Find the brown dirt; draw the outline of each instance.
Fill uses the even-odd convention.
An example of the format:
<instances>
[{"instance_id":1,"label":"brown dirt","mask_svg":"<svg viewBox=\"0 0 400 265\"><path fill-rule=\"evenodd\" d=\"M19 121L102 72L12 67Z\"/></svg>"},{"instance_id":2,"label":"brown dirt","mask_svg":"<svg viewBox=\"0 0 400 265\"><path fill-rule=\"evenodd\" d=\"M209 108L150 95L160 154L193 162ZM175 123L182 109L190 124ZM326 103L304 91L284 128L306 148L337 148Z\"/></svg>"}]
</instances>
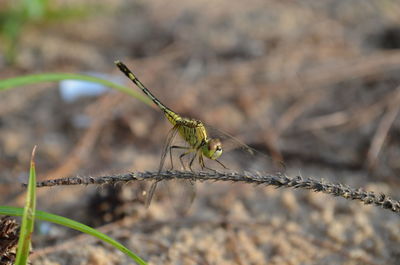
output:
<instances>
[{"instance_id":1,"label":"brown dirt","mask_svg":"<svg viewBox=\"0 0 400 265\"><path fill-rule=\"evenodd\" d=\"M400 3L396 1L273 1L251 0L245 2L221 0L214 1L150 0L137 3L120 1L95 1L107 7L87 17L28 26L20 37L16 65L8 66L0 59L0 78L46 72L97 72L111 74L130 85L112 62L117 59L123 60L160 99L178 113L198 118L238 137L248 144L285 161L288 175L311 176L387 194L396 199L400 199L400 106ZM96 226L106 225L101 229L153 264L400 264L400 216L382 209L306 191L279 190L242 184L198 183L196 199L187 216L178 215L166 189L160 188L149 210L145 210L140 194L146 183L110 187L59 187L38 190L38 208ZM138 170L157 170L162 143L170 127L161 114L138 101L120 93L111 93L67 103L61 99L56 83L22 87L0 93L0 135L1 197L3 205L22 205L24 197L19 183L26 178L31 150L34 144L39 145L36 158L38 173L41 179L80 175L97 175ZM47 227L43 222L34 235L32 264L121 264L132 263L123 254L90 238L56 226ZM79 126L78 119L90 121L88 126Z\"/></svg>"}]
</instances>

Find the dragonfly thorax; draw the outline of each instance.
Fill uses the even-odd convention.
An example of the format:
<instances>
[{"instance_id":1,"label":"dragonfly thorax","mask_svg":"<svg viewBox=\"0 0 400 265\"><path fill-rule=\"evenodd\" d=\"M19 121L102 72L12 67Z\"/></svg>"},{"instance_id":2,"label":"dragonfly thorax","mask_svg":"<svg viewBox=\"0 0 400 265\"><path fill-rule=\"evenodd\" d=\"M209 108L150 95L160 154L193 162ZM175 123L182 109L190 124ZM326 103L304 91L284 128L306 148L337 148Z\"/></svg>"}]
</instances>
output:
<instances>
[{"instance_id":1,"label":"dragonfly thorax","mask_svg":"<svg viewBox=\"0 0 400 265\"><path fill-rule=\"evenodd\" d=\"M221 156L222 152L222 145L221 141L217 138L212 138L210 139L206 139L202 147L202 151L203 155L210 159L214 160L219 158Z\"/></svg>"}]
</instances>

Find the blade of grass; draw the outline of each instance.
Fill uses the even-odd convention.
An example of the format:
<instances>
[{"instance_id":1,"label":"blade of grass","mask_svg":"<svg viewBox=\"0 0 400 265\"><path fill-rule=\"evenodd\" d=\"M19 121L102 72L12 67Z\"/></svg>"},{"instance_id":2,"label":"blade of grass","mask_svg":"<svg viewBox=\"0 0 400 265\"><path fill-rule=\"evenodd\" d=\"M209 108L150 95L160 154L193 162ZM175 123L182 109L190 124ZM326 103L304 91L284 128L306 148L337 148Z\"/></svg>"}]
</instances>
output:
<instances>
[{"instance_id":1,"label":"blade of grass","mask_svg":"<svg viewBox=\"0 0 400 265\"><path fill-rule=\"evenodd\" d=\"M36 176L34 159L36 148L38 146L34 146L31 157L30 166L30 172L29 177L27 198L25 206L23 212L21 228L19 238L15 264L19 265L23 265L27 264L28 257L30 252L31 238L34 228L35 213L36 207Z\"/></svg>"},{"instance_id":2,"label":"blade of grass","mask_svg":"<svg viewBox=\"0 0 400 265\"><path fill-rule=\"evenodd\" d=\"M42 211L36 210L35 215L36 219L50 222L62 225L76 230L96 237L105 242L110 244L131 258L138 264L143 265L147 265L147 263L138 256L121 244L108 236L88 226L70 219L60 216ZM0 206L0 215L22 216L23 212L22 208L6 206Z\"/></svg>"},{"instance_id":3,"label":"blade of grass","mask_svg":"<svg viewBox=\"0 0 400 265\"><path fill-rule=\"evenodd\" d=\"M51 82L65 80L79 80L97 83L113 88L130 95L138 99L148 105L153 106L152 101L148 98L140 93L137 92L130 88L116 84L110 81L91 76L75 74L51 73L47 74L40 74L30 75L0 80L0 92L14 87L26 85L43 82ZM55 223L66 226L85 233L95 236L105 242L109 243L133 259L137 263L141 265L146 265L147 263L121 244L109 237L90 227L67 218L40 211L30 211L31 214L35 212L35 217L38 219ZM23 215L23 210L19 208L4 206L0 206L0 214L8 215L21 216ZM28 254L24 257L27 259L29 252L29 247L30 241L28 241ZM35 174L34 169L33 158L32 159L33 171ZM26 259L24 263L15 263L18 264L26 264ZM28 233L29 239L32 232ZM29 186L31 182L31 177L30 175ZM28 198L30 198L29 194L32 194L28 192ZM33 229L33 220L32 222L32 231ZM36 174L35 179L34 183L36 183ZM25 256L21 254L22 255L21 259Z\"/></svg>"},{"instance_id":4,"label":"blade of grass","mask_svg":"<svg viewBox=\"0 0 400 265\"><path fill-rule=\"evenodd\" d=\"M52 82L66 80L78 80L92 82L101 84L108 87L113 88L119 91L130 95L136 98L149 106L153 106L152 101L144 95L136 91L131 88L119 85L110 81L95 77L91 76L77 74L57 73L47 73L43 74L36 74L23 76L0 80L0 92L14 87L26 85L43 82Z\"/></svg>"}]
</instances>

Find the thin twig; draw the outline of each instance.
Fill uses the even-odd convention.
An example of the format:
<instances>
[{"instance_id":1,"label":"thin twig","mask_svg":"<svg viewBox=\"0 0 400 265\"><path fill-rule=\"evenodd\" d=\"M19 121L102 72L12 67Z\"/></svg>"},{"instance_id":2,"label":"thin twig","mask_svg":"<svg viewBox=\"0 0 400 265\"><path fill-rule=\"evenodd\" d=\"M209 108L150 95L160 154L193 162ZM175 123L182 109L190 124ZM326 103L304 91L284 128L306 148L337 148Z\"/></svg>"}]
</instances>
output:
<instances>
[{"instance_id":1,"label":"thin twig","mask_svg":"<svg viewBox=\"0 0 400 265\"><path fill-rule=\"evenodd\" d=\"M319 65L312 69L305 72L301 73L301 78L294 78L290 77L285 80L279 81L274 84L269 85L267 90L264 86L262 91L268 91L270 97L274 97L287 94L288 92L292 96L298 95L304 93L310 93L310 89L316 88L320 89L332 84L349 80L352 80L379 73L384 73L395 69L399 69L400 57L400 52L397 51L391 52L379 52L366 56L361 56L358 58L352 58L344 62L333 65L323 66ZM252 67L259 67L257 64ZM260 97L264 95L259 95Z\"/></svg>"},{"instance_id":2,"label":"thin twig","mask_svg":"<svg viewBox=\"0 0 400 265\"><path fill-rule=\"evenodd\" d=\"M392 101L387 112L385 114L379 123L379 125L373 138L367 155L367 160L368 166L371 170L375 166L378 159L379 152L381 151L382 147L390 129L392 126L399 112L400 108L400 85L396 90L396 94L394 97L395 101Z\"/></svg>"},{"instance_id":3,"label":"thin twig","mask_svg":"<svg viewBox=\"0 0 400 265\"><path fill-rule=\"evenodd\" d=\"M65 185L114 184L118 182L141 181L155 181L180 179L184 179L194 181L220 181L241 182L259 185L274 186L278 188L283 187L296 189L301 188L345 198L345 199L362 201L365 204L372 204L393 211L391 212L400 213L400 202L392 199L384 194L377 195L373 192L364 191L361 189L356 189L340 184L328 183L322 180L313 179L309 177L305 178L300 176L292 177L282 174L273 174L267 175L232 172L209 172L165 171L163 172L133 172L119 175L115 175L95 177L71 177L47 180L37 183L37 187L45 187Z\"/></svg>"}]
</instances>

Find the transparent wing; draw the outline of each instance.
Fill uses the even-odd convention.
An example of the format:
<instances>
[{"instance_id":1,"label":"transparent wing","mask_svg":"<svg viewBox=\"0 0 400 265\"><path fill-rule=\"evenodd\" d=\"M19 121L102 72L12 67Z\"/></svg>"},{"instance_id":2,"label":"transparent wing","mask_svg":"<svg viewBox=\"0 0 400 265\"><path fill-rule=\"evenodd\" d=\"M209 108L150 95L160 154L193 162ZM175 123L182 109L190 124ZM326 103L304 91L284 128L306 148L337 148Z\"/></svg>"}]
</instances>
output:
<instances>
[{"instance_id":1,"label":"transparent wing","mask_svg":"<svg viewBox=\"0 0 400 265\"><path fill-rule=\"evenodd\" d=\"M285 173L286 168L283 162L275 160L270 156L249 146L230 134L208 125L205 125L210 138L219 138L222 144L223 152L221 156L218 160L229 168L229 169L243 171L256 171L264 173Z\"/></svg>"},{"instance_id":2,"label":"transparent wing","mask_svg":"<svg viewBox=\"0 0 400 265\"><path fill-rule=\"evenodd\" d=\"M178 127L176 124L168 133L167 137L165 141L162 153L158 170L158 172L161 172L163 168L168 151L170 146L178 131ZM145 203L145 207L148 208L150 205L159 181L154 181L147 192L146 197Z\"/></svg>"},{"instance_id":3,"label":"transparent wing","mask_svg":"<svg viewBox=\"0 0 400 265\"><path fill-rule=\"evenodd\" d=\"M169 181L165 184L170 198L176 211L182 215L186 214L191 206L196 194L196 190L194 184L189 181L180 180L178 181ZM176 135L178 134L179 126L181 126L177 124L170 130L164 143L161 156L158 171L160 173L163 169L168 155L170 155L171 165L171 169L174 169L173 157L179 157L183 153L187 152L190 148L188 147L187 143L182 140L178 142ZM149 207L157 187L158 181L153 182L148 191L145 203L146 207ZM182 151L180 152L172 152L171 147ZM189 152L186 160L190 160L190 155L196 155ZM180 145L173 145L176 141ZM184 163L183 159L181 162ZM185 168L185 165L182 166Z\"/></svg>"},{"instance_id":4,"label":"transparent wing","mask_svg":"<svg viewBox=\"0 0 400 265\"><path fill-rule=\"evenodd\" d=\"M177 135L179 126L177 125L176 125L171 129L170 130L164 143L164 145L162 153L158 170L158 172L161 172L163 168L165 161L166 158L175 137ZM173 165L170 166L173 167Z\"/></svg>"},{"instance_id":5,"label":"transparent wing","mask_svg":"<svg viewBox=\"0 0 400 265\"><path fill-rule=\"evenodd\" d=\"M192 205L196 195L196 188L195 183L187 180L174 180L172 181L168 181L164 183L167 189L168 193L168 197L173 208L175 212L181 216L185 216L189 211Z\"/></svg>"}]
</instances>

